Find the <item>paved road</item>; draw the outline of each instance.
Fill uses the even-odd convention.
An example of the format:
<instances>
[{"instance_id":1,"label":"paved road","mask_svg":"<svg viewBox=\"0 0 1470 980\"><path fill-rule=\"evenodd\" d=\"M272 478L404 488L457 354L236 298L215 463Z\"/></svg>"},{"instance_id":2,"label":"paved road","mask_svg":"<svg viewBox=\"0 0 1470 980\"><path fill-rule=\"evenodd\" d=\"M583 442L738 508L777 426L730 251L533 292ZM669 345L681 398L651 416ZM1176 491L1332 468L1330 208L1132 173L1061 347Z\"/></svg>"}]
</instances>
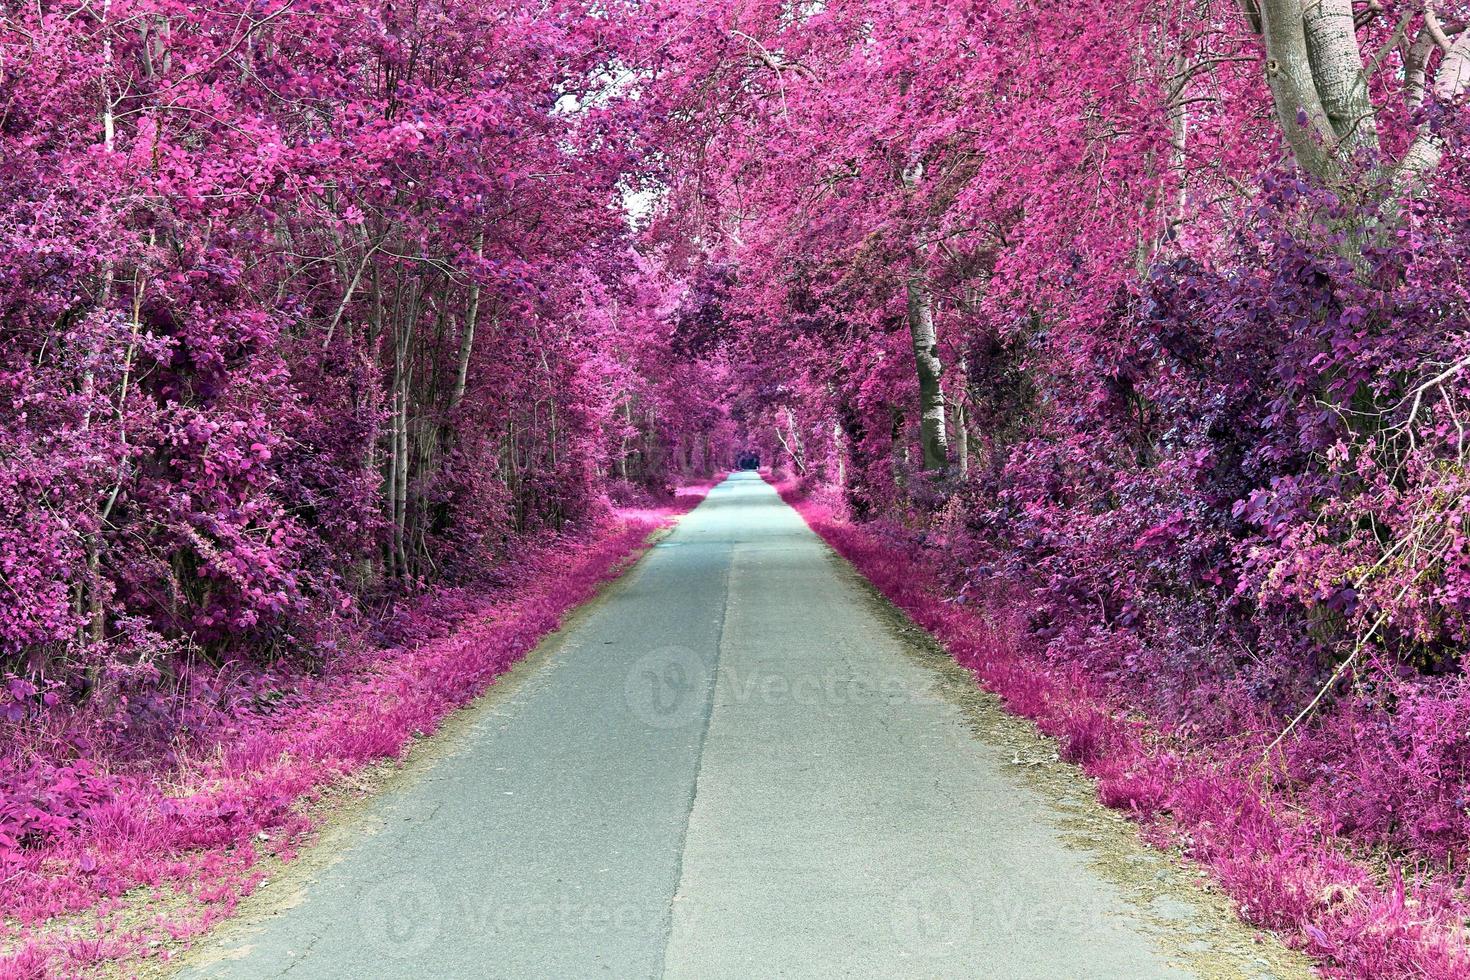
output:
<instances>
[{"instance_id":1,"label":"paved road","mask_svg":"<svg viewBox=\"0 0 1470 980\"><path fill-rule=\"evenodd\" d=\"M799 517L751 473L724 482L605 597L554 641L552 653L482 706L459 746L423 775L372 803L376 832L360 836L308 886L301 902L220 943L185 973L193 977L394 978L678 978L857 977L1132 978L1184 977L1130 921L1126 901L1075 852L1063 846L1044 802L1017 788L994 749L974 740L954 703L934 695L934 672L906 654L903 641Z\"/></svg>"}]
</instances>

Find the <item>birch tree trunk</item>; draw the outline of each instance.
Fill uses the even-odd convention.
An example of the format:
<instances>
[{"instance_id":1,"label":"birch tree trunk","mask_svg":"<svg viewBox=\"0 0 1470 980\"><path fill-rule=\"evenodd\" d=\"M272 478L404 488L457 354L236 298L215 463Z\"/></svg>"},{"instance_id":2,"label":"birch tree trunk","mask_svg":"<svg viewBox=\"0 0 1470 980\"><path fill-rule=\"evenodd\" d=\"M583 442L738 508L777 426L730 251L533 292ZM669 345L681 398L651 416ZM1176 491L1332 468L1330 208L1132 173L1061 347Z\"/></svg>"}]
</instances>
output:
<instances>
[{"instance_id":1,"label":"birch tree trunk","mask_svg":"<svg viewBox=\"0 0 1470 980\"><path fill-rule=\"evenodd\" d=\"M948 464L945 399L942 387L942 365L939 357L933 310L933 299L921 234L924 222L920 222L908 244L908 265L905 285L908 319L920 396L920 429L924 470L944 470ZM905 197L912 203L925 172L924 160L900 161L896 169L896 175ZM899 79L899 96L907 101L913 76L905 71Z\"/></svg>"},{"instance_id":2,"label":"birch tree trunk","mask_svg":"<svg viewBox=\"0 0 1470 980\"><path fill-rule=\"evenodd\" d=\"M1376 119L1369 97L1362 54L1357 38L1351 0L1308 0L1302 6L1302 16L1312 77L1336 141L1338 157L1349 157L1360 152L1378 149Z\"/></svg>"},{"instance_id":3,"label":"birch tree trunk","mask_svg":"<svg viewBox=\"0 0 1470 980\"><path fill-rule=\"evenodd\" d=\"M1298 163L1305 170L1323 178L1335 175L1336 167L1332 151L1335 134L1316 84L1303 15L1303 0L1261 0L1256 9L1260 32L1266 48L1266 75L1278 121ZM1338 68L1324 65L1322 70L1335 76Z\"/></svg>"},{"instance_id":4,"label":"birch tree trunk","mask_svg":"<svg viewBox=\"0 0 1470 980\"><path fill-rule=\"evenodd\" d=\"M1266 51L1266 71L1276 115L1299 166L1326 181L1342 177L1343 163L1356 154L1380 152L1376 113L1368 87L1368 68L1357 35L1351 0L1240 0L1253 28L1261 35ZM1432 2L1423 4L1425 25L1410 47L1404 68L1405 93L1410 109L1418 105L1430 89L1441 102L1453 103L1470 90L1470 31L1462 31L1452 43L1439 24ZM1391 171L1403 183L1416 184L1438 165L1443 152L1442 137L1426 124ZM1432 85L1426 77L1429 58L1436 43L1444 52Z\"/></svg>"},{"instance_id":5,"label":"birch tree trunk","mask_svg":"<svg viewBox=\"0 0 1470 980\"><path fill-rule=\"evenodd\" d=\"M477 279L470 287L464 327L460 340L457 362L457 369L449 404L449 409L451 416L462 401L466 391L469 368L473 348L481 301L481 286ZM476 238L476 254L483 257L483 235Z\"/></svg>"},{"instance_id":6,"label":"birch tree trunk","mask_svg":"<svg viewBox=\"0 0 1470 980\"><path fill-rule=\"evenodd\" d=\"M78 645L100 642L105 637L105 605L101 575L102 537L117 490L113 489L113 498L105 506L96 508L96 529L82 536L88 574L79 582L74 599L74 608L78 617ZM101 22L103 60L103 77L101 81L101 106L103 149L109 155L115 152L116 123L112 73L113 63L112 26L110 20L111 0L103 0ZM82 385L85 405L82 427L85 432L91 428L96 382L94 370L89 366L84 373ZM97 307L105 311L111 303L116 272L110 259L103 263ZM96 666L91 666L86 670L95 697L102 678ZM134 307L136 312L138 299L135 283ZM125 411L125 404L119 402L119 414Z\"/></svg>"},{"instance_id":7,"label":"birch tree trunk","mask_svg":"<svg viewBox=\"0 0 1470 980\"><path fill-rule=\"evenodd\" d=\"M948 448L946 430L946 406L942 383L942 370L933 315L933 301L925 267L921 257L915 253L910 262L906 284L908 319L919 387L921 444L924 470L942 470L948 465Z\"/></svg>"},{"instance_id":8,"label":"birch tree trunk","mask_svg":"<svg viewBox=\"0 0 1470 980\"><path fill-rule=\"evenodd\" d=\"M953 416L954 420L957 469L961 478L967 477L969 469L969 457L967 419L963 401L957 398L954 404Z\"/></svg>"},{"instance_id":9,"label":"birch tree trunk","mask_svg":"<svg viewBox=\"0 0 1470 980\"><path fill-rule=\"evenodd\" d=\"M413 321L417 304L410 303L408 316L397 323L398 335L395 339L394 376L394 404L390 451L393 475L389 505L392 522L392 545L395 563L401 577L409 573L405 540L409 474L408 430L410 406L410 385L408 355L412 341Z\"/></svg>"},{"instance_id":10,"label":"birch tree trunk","mask_svg":"<svg viewBox=\"0 0 1470 980\"><path fill-rule=\"evenodd\" d=\"M1441 30L1436 32L1440 36L1431 39L1445 51L1432 87L1436 97L1443 103L1453 103L1470 91L1470 29L1462 31L1451 44ZM1398 177L1409 185L1417 185L1430 173L1438 167L1443 155L1444 143L1443 136L1426 121L1400 161ZM1418 78L1408 80L1417 88L1411 88L1411 99L1421 103L1428 89L1422 70ZM1424 54L1424 64L1428 63L1429 53Z\"/></svg>"},{"instance_id":11,"label":"birch tree trunk","mask_svg":"<svg viewBox=\"0 0 1470 980\"><path fill-rule=\"evenodd\" d=\"M905 284L907 313L920 397L920 426L923 466L924 470L943 470L948 464L945 399L942 384L942 366L939 356L933 312L933 299L922 241L916 232L909 244ZM901 168L898 174L900 184L906 197L913 198L924 173L924 163L919 161Z\"/></svg>"},{"instance_id":12,"label":"birch tree trunk","mask_svg":"<svg viewBox=\"0 0 1470 980\"><path fill-rule=\"evenodd\" d=\"M630 477L628 461L629 455L629 438L627 430L632 427L633 418L632 397L631 393L625 396L622 407L625 421L625 431L621 437L618 464L620 477L623 482L628 482Z\"/></svg>"},{"instance_id":13,"label":"birch tree trunk","mask_svg":"<svg viewBox=\"0 0 1470 980\"><path fill-rule=\"evenodd\" d=\"M845 434L840 422L834 420L832 430L832 437L837 467L837 477L836 482L839 489L846 491L846 474L845 459L846 455Z\"/></svg>"},{"instance_id":14,"label":"birch tree trunk","mask_svg":"<svg viewBox=\"0 0 1470 980\"><path fill-rule=\"evenodd\" d=\"M799 431L793 409L787 406L784 411L785 416L792 447L798 460L798 464L802 472L806 473L806 448Z\"/></svg>"}]
</instances>

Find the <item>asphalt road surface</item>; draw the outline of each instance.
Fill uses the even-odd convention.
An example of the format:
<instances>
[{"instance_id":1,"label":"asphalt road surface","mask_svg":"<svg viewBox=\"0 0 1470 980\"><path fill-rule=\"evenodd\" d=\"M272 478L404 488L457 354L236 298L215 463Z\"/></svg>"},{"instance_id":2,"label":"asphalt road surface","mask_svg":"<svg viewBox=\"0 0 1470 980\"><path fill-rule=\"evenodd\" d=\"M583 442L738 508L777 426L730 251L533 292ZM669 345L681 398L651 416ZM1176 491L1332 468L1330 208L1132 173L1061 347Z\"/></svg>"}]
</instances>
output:
<instances>
[{"instance_id":1,"label":"asphalt road surface","mask_svg":"<svg viewBox=\"0 0 1470 980\"><path fill-rule=\"evenodd\" d=\"M737 474L720 486L619 583L562 631L522 677L487 696L458 744L417 778L373 800L371 825L307 883L299 902L259 921L234 925L191 960L184 976L246 978L694 978L841 977L1144 978L1193 976L1168 958L1116 888L1061 839L1045 803L1003 772L1005 760L970 733L956 704L934 694L934 677L844 566L756 474Z\"/></svg>"}]
</instances>

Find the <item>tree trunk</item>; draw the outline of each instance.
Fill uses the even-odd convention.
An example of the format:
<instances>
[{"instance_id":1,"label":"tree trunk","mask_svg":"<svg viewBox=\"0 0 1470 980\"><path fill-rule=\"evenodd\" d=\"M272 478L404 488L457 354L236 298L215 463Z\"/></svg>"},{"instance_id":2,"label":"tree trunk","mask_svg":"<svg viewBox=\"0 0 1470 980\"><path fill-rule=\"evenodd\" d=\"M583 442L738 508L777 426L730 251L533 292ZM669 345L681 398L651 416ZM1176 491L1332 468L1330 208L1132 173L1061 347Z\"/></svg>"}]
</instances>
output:
<instances>
[{"instance_id":1,"label":"tree trunk","mask_svg":"<svg viewBox=\"0 0 1470 980\"><path fill-rule=\"evenodd\" d=\"M806 473L806 465L797 439L789 408L787 414L788 424L791 428L791 441L788 441L779 424L773 424L772 429L778 443L784 451L794 467L797 474L804 477Z\"/></svg>"},{"instance_id":2,"label":"tree trunk","mask_svg":"<svg viewBox=\"0 0 1470 980\"><path fill-rule=\"evenodd\" d=\"M890 432L892 477L894 485L901 493L907 494L908 470L911 460L910 443L904 438L905 428L905 420L901 409L896 406L889 406L891 426Z\"/></svg>"},{"instance_id":3,"label":"tree trunk","mask_svg":"<svg viewBox=\"0 0 1470 980\"><path fill-rule=\"evenodd\" d=\"M798 466L803 474L807 472L806 459L806 449L799 432L793 410L788 405L784 411L787 424L787 429Z\"/></svg>"},{"instance_id":4,"label":"tree trunk","mask_svg":"<svg viewBox=\"0 0 1470 980\"><path fill-rule=\"evenodd\" d=\"M1260 30L1266 49L1266 73L1277 117L1299 166L1320 177L1330 178L1336 170L1331 144L1335 141L1335 133L1316 85L1303 16L1303 0L1261 0L1259 7Z\"/></svg>"},{"instance_id":5,"label":"tree trunk","mask_svg":"<svg viewBox=\"0 0 1470 980\"><path fill-rule=\"evenodd\" d=\"M392 518L392 545L400 576L409 574L405 536L409 476L408 429L410 388L408 362L408 355L412 333L412 320L400 327L401 332L395 346L394 419L391 450L394 462L393 469L396 476L390 506Z\"/></svg>"},{"instance_id":6,"label":"tree trunk","mask_svg":"<svg viewBox=\"0 0 1470 980\"><path fill-rule=\"evenodd\" d=\"M631 428L633 416L632 401L632 395L628 393L623 402L623 411L626 428L621 438L618 462L620 476L623 482L629 482L630 475L628 463L629 453L629 439L627 428Z\"/></svg>"},{"instance_id":7,"label":"tree trunk","mask_svg":"<svg viewBox=\"0 0 1470 980\"><path fill-rule=\"evenodd\" d=\"M962 479L968 475L969 467L968 434L966 412L962 401L958 399L954 402L954 412L955 442L958 473Z\"/></svg>"},{"instance_id":8,"label":"tree trunk","mask_svg":"<svg viewBox=\"0 0 1470 980\"><path fill-rule=\"evenodd\" d=\"M846 490L846 477L845 458L846 454L845 435L840 422L833 421L832 436L837 468L837 475L836 482L839 490Z\"/></svg>"},{"instance_id":9,"label":"tree trunk","mask_svg":"<svg viewBox=\"0 0 1470 980\"><path fill-rule=\"evenodd\" d=\"M464 328L460 338L457 363L457 370L449 404L449 409L451 416L462 401L466 391L469 367L473 348L481 301L481 286L477 280L470 287ZM476 253L483 255L483 235L476 240Z\"/></svg>"},{"instance_id":10,"label":"tree trunk","mask_svg":"<svg viewBox=\"0 0 1470 980\"><path fill-rule=\"evenodd\" d=\"M939 356L933 313L933 302L925 268L921 258L916 254L911 260L906 283L908 318L920 394L920 425L924 470L943 470L948 464L945 400L942 384L942 366Z\"/></svg>"},{"instance_id":11,"label":"tree trunk","mask_svg":"<svg viewBox=\"0 0 1470 980\"><path fill-rule=\"evenodd\" d=\"M386 462L387 473L384 483L384 495L391 524L393 509L393 502L397 496L397 484L399 478L397 448L397 428L399 416L399 399L396 378L393 387L392 404L388 434L389 444ZM397 551L390 539L385 562L388 578L396 577L398 573L397 560Z\"/></svg>"},{"instance_id":12,"label":"tree trunk","mask_svg":"<svg viewBox=\"0 0 1470 980\"><path fill-rule=\"evenodd\" d=\"M1461 32L1445 51L1434 81L1433 89L1438 100L1446 104L1454 103L1470 90L1470 28ZM1444 136L1433 126L1427 122L1421 125L1420 130L1401 160L1398 171L1399 180L1412 186L1421 184L1428 174L1437 168L1443 156ZM1421 64L1417 80L1411 77L1411 101L1415 104L1422 103L1427 86ZM1424 65L1428 62L1429 52L1424 54Z\"/></svg>"},{"instance_id":13,"label":"tree trunk","mask_svg":"<svg viewBox=\"0 0 1470 980\"><path fill-rule=\"evenodd\" d=\"M1302 15L1313 81L1337 142L1340 157L1378 149L1376 122L1366 83L1365 68L1357 38L1351 0L1309 0L1303 7Z\"/></svg>"}]
</instances>

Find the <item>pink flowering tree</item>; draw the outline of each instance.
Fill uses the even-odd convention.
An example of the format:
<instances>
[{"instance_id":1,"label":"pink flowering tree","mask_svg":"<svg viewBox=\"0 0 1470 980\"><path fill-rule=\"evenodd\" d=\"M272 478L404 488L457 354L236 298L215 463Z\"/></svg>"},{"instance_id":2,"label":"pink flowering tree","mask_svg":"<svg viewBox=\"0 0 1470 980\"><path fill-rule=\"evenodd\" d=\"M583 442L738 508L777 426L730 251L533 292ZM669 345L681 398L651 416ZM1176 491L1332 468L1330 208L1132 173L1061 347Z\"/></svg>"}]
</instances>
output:
<instances>
[{"instance_id":1,"label":"pink flowering tree","mask_svg":"<svg viewBox=\"0 0 1470 980\"><path fill-rule=\"evenodd\" d=\"M3 669L35 690L66 683L73 695L167 672L176 656L269 658L311 651L378 595L483 574L523 536L598 520L607 487L627 473L628 441L638 444L637 481L662 488L679 472L716 466L718 410L672 363L669 289L637 285L644 268L628 248L624 182L640 180L635 119L618 110L608 68L618 27L566 2L532 12L455 2L404 7L279 2L234 12L160 0L109 0L85 5L17 4L7 9L0 37L6 201L0 493L0 557L11 601L0 618ZM623 295L633 314L609 328L607 307ZM12 713L39 704L40 693L16 699Z\"/></svg>"}]
</instances>

